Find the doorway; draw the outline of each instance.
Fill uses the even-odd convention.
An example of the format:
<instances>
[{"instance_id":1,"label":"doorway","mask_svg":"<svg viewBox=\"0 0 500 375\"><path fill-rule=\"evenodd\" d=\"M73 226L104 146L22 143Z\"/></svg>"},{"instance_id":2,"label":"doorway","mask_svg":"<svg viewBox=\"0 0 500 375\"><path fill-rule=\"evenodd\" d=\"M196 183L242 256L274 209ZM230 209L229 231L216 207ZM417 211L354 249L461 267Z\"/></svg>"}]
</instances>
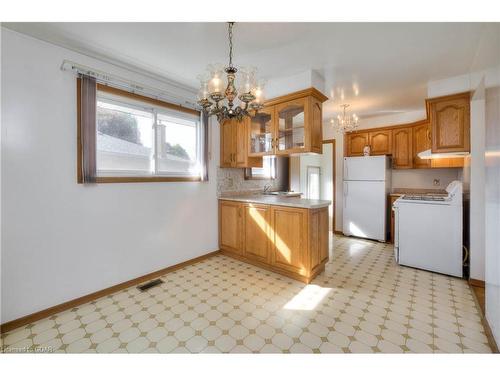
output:
<instances>
[{"instance_id":1,"label":"doorway","mask_svg":"<svg viewBox=\"0 0 500 375\"><path fill-rule=\"evenodd\" d=\"M289 186L291 191L302 193L302 198L329 200L333 203L329 207L329 214L330 230L335 232L335 169L336 159L335 155L336 151L335 143L334 139L322 141L322 154L302 154L290 156L289 169Z\"/></svg>"}]
</instances>

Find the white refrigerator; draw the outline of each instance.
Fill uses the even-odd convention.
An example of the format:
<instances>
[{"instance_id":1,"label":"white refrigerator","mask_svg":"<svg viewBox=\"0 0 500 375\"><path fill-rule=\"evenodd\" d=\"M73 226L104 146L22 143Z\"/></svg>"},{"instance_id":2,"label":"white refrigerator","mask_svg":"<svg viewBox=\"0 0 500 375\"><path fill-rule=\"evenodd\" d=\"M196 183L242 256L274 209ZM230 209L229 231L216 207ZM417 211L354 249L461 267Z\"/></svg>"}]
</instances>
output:
<instances>
[{"instance_id":1,"label":"white refrigerator","mask_svg":"<svg viewBox=\"0 0 500 375\"><path fill-rule=\"evenodd\" d=\"M344 157L343 184L343 233L348 236L353 236L377 240L385 242L387 234L387 198L391 184L390 158L386 156L364 156L362 157Z\"/></svg>"}]
</instances>

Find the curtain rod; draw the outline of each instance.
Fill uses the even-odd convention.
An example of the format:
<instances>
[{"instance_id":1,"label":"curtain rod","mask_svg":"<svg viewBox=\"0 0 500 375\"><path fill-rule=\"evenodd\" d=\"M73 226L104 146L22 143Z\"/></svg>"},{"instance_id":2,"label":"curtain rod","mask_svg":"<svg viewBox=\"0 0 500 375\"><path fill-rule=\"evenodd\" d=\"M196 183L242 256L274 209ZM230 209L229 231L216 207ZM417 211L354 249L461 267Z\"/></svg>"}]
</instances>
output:
<instances>
[{"instance_id":1,"label":"curtain rod","mask_svg":"<svg viewBox=\"0 0 500 375\"><path fill-rule=\"evenodd\" d=\"M96 81L102 84L114 87L135 93L139 93L146 96L165 101L185 107L198 110L199 109L196 104L182 97L170 94L164 90L160 89L140 83L111 74L83 65L74 62L69 60L63 60L61 67L61 71L71 71L77 74L84 74L94 77Z\"/></svg>"}]
</instances>

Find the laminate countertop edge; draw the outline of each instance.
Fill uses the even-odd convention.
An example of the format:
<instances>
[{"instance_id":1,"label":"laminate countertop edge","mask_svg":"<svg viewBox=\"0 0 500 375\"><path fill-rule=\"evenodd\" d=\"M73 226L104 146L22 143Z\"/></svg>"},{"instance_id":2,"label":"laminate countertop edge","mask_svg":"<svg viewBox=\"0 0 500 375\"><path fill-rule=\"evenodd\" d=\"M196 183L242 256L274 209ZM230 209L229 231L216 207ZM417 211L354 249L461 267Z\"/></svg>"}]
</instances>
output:
<instances>
[{"instance_id":1,"label":"laminate countertop edge","mask_svg":"<svg viewBox=\"0 0 500 375\"><path fill-rule=\"evenodd\" d=\"M246 203L250 203L281 206L300 208L311 209L315 209L327 207L331 204L331 201L325 200L306 199L293 197L262 196L255 195L257 196L237 196L219 197L218 200L232 201Z\"/></svg>"}]
</instances>

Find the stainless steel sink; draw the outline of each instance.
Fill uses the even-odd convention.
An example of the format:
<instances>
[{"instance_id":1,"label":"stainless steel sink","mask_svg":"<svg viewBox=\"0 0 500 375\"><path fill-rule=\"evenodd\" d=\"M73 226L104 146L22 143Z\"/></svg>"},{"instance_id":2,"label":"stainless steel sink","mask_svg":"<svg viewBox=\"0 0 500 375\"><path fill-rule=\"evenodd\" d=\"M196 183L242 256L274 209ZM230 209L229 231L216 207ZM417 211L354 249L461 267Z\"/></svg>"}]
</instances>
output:
<instances>
[{"instance_id":1,"label":"stainless steel sink","mask_svg":"<svg viewBox=\"0 0 500 375\"><path fill-rule=\"evenodd\" d=\"M270 192L268 191L261 194L266 195L279 196L288 197L299 197L303 194L302 193L296 192L278 191L274 191Z\"/></svg>"}]
</instances>

